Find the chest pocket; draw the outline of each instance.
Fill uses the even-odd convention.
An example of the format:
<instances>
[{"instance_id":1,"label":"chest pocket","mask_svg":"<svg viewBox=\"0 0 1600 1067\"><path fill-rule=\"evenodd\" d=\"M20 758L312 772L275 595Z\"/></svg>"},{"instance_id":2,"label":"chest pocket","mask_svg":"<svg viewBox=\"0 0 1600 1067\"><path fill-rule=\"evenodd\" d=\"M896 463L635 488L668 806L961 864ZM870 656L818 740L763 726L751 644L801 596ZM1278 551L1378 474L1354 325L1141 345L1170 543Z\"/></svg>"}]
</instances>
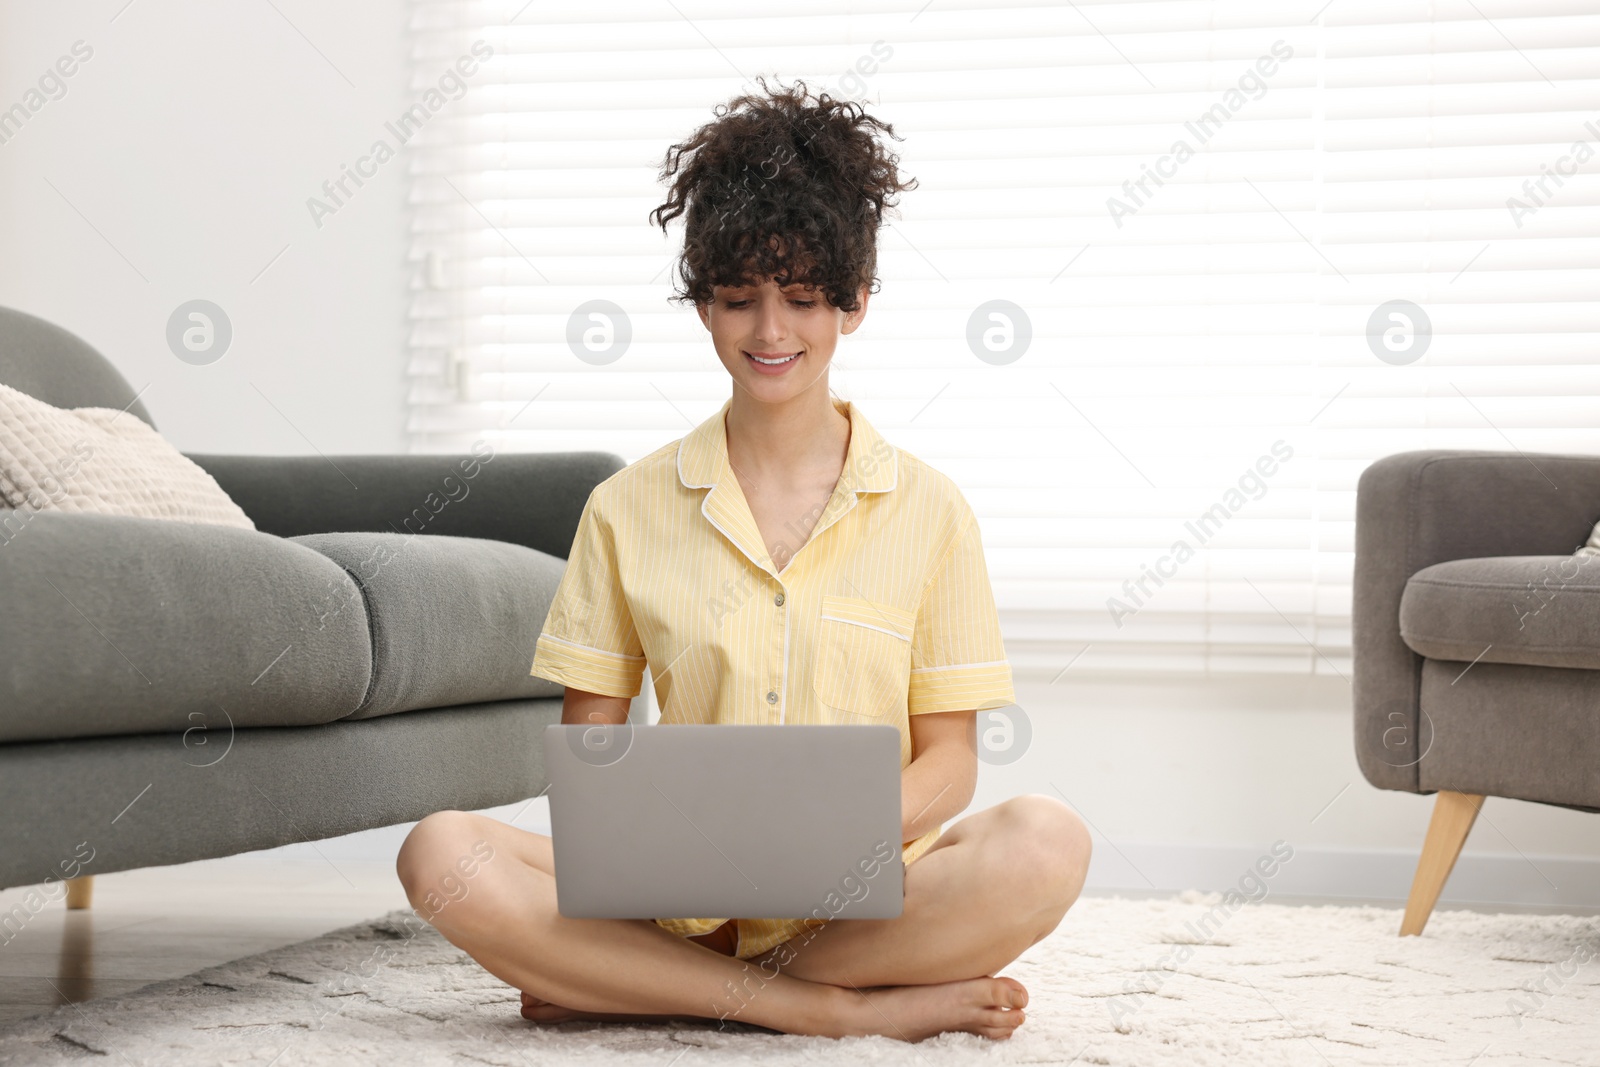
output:
<instances>
[{"instance_id":1,"label":"chest pocket","mask_svg":"<svg viewBox=\"0 0 1600 1067\"><path fill-rule=\"evenodd\" d=\"M880 718L904 705L908 692L915 613L896 606L860 598L827 595L823 596L813 686L824 715L837 715L844 718Z\"/></svg>"}]
</instances>

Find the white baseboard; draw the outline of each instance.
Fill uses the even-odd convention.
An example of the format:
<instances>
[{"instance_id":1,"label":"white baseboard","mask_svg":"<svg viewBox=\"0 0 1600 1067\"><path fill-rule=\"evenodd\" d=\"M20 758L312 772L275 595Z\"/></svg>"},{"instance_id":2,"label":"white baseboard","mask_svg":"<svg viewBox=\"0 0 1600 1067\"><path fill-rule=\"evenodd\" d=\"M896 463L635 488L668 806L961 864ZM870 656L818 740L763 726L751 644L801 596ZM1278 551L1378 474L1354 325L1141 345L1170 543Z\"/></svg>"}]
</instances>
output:
<instances>
[{"instance_id":1,"label":"white baseboard","mask_svg":"<svg viewBox=\"0 0 1600 1067\"><path fill-rule=\"evenodd\" d=\"M1241 845L1167 844L1118 840L1113 844L1097 832L1086 889L1097 891L1125 890L1136 893L1177 893L1187 889L1223 891L1233 888L1257 898L1262 890L1240 880L1271 852L1271 841L1255 847ZM1576 856L1473 852L1469 841L1441 895L1440 904L1498 904L1516 907L1600 909L1600 859ZM1308 897L1403 903L1408 894L1420 851L1414 849L1350 849L1289 843L1278 848L1294 853L1263 880L1269 896ZM320 855L308 843L274 850L274 854L307 858L390 863L410 825L378 829L319 843ZM549 833L547 800L488 809L487 813L528 830Z\"/></svg>"},{"instance_id":2,"label":"white baseboard","mask_svg":"<svg viewBox=\"0 0 1600 1067\"><path fill-rule=\"evenodd\" d=\"M1232 888L1255 898L1262 893L1246 876L1263 856L1270 856L1270 847L1109 842L1097 834L1086 889L1178 892L1186 889L1225 891ZM1593 908L1600 904L1600 860L1578 857L1480 853L1463 852L1441 894L1440 903ZM1292 858L1277 865L1271 877L1261 879L1270 895L1301 896L1403 902L1408 895L1419 853L1395 849L1356 850L1294 845Z\"/></svg>"}]
</instances>

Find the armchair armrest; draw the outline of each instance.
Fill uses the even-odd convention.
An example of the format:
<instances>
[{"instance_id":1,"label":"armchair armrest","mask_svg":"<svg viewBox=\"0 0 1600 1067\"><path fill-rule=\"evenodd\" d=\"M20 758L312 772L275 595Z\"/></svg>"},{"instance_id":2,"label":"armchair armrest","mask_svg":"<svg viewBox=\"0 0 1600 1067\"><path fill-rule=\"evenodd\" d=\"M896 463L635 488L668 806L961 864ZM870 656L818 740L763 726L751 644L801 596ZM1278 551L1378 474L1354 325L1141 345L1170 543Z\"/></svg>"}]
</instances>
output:
<instances>
[{"instance_id":1,"label":"armchair armrest","mask_svg":"<svg viewBox=\"0 0 1600 1067\"><path fill-rule=\"evenodd\" d=\"M484 538L523 545L563 559L568 555L584 505L595 486L626 465L620 456L605 452L497 453L488 445L467 455L446 454L258 456L189 454L189 458L208 471L262 531L284 537L339 531L420 533Z\"/></svg>"},{"instance_id":2,"label":"armchair armrest","mask_svg":"<svg viewBox=\"0 0 1600 1067\"><path fill-rule=\"evenodd\" d=\"M1423 657L1409 650L1400 636L1398 609L1408 579L1420 569L1448 560L1507 555L1568 555L1584 544L1600 513L1600 457L1508 452L1427 450L1401 453L1378 460L1363 470L1357 489L1352 619L1355 748L1360 768L1370 783L1380 788L1418 792L1419 739L1425 744L1418 700Z\"/></svg>"}]
</instances>

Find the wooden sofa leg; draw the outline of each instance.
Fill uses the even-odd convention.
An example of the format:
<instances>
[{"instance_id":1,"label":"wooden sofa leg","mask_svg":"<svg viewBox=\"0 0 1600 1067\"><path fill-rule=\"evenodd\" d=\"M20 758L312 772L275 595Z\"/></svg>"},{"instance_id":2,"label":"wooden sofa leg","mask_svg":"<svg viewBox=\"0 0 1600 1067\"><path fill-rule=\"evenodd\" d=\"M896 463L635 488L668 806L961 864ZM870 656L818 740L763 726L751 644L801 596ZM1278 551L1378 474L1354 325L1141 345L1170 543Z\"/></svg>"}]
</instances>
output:
<instances>
[{"instance_id":1,"label":"wooden sofa leg","mask_svg":"<svg viewBox=\"0 0 1600 1067\"><path fill-rule=\"evenodd\" d=\"M1403 918L1400 936L1421 935L1483 804L1485 796L1444 790L1439 790Z\"/></svg>"},{"instance_id":2,"label":"wooden sofa leg","mask_svg":"<svg viewBox=\"0 0 1600 1067\"><path fill-rule=\"evenodd\" d=\"M67 880L66 907L71 910L89 909L91 903L93 886L93 876L89 875Z\"/></svg>"}]
</instances>

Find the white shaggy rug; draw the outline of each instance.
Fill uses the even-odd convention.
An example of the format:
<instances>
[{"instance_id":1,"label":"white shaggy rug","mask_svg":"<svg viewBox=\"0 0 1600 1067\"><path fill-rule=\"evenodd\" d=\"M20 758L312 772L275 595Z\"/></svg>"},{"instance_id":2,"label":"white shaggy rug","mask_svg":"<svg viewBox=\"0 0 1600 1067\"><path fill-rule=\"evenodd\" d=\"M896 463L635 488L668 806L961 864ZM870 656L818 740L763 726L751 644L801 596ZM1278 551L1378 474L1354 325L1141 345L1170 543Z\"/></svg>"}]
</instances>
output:
<instances>
[{"instance_id":1,"label":"white shaggy rug","mask_svg":"<svg viewBox=\"0 0 1600 1067\"><path fill-rule=\"evenodd\" d=\"M520 1018L517 994L404 911L121 996L56 1008L0 1031L0 1065L299 1065L568 1064L638 1065L883 1063L941 1067L946 1064L1267 1065L1558 1064L1600 1066L1600 917L1436 912L1422 938L1398 938L1398 909L1245 903L1231 910L1220 894L1189 892L1164 900L1083 897L1056 931L1004 971L1029 987L1028 1019L1011 1041L991 1042L968 1034L946 1034L912 1046L885 1038L833 1040L782 1035L744 1025L536 1024Z\"/></svg>"}]
</instances>

